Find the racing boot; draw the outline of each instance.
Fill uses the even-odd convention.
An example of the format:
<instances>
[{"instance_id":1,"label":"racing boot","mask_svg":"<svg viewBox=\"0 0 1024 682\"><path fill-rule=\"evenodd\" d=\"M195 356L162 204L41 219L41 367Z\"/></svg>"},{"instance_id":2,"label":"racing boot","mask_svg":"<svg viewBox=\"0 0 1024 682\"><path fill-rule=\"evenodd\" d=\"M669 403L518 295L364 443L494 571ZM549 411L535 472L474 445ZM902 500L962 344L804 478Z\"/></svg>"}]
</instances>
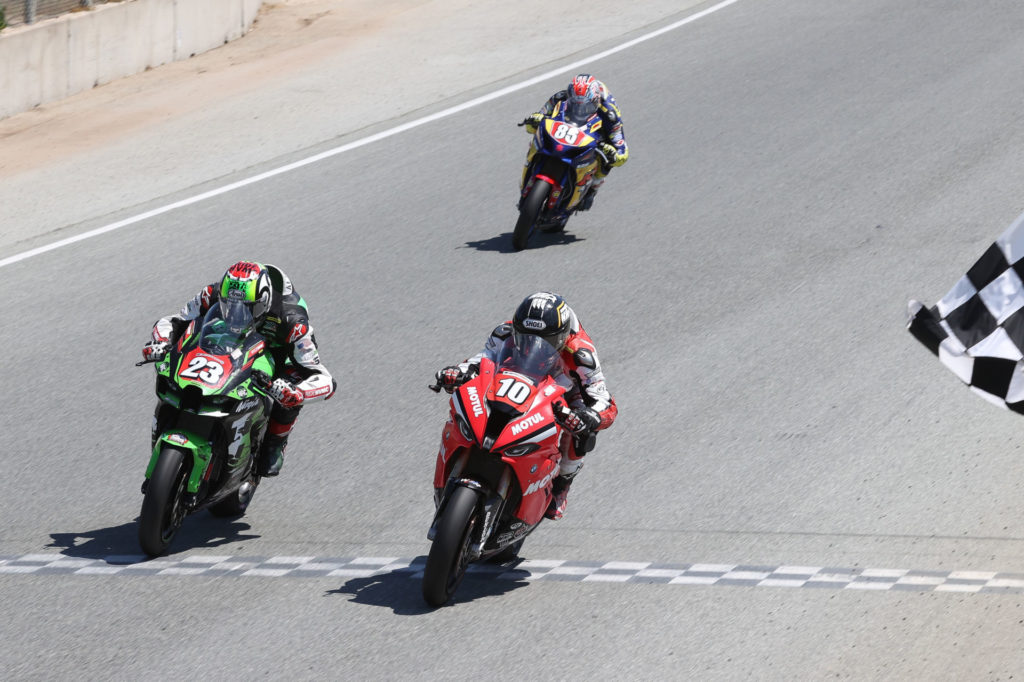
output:
<instances>
[{"instance_id":1,"label":"racing boot","mask_svg":"<svg viewBox=\"0 0 1024 682\"><path fill-rule=\"evenodd\" d=\"M261 477L272 477L278 475L283 465L285 449L288 441L288 433L281 435L268 434L265 438L261 448L258 464L258 472Z\"/></svg>"},{"instance_id":2,"label":"racing boot","mask_svg":"<svg viewBox=\"0 0 1024 682\"><path fill-rule=\"evenodd\" d=\"M595 179L588 192L581 201L577 209L579 211L588 211L592 206L598 190L604 183L604 178Z\"/></svg>"},{"instance_id":3,"label":"racing boot","mask_svg":"<svg viewBox=\"0 0 1024 682\"><path fill-rule=\"evenodd\" d=\"M553 520L558 520L563 517L567 504L567 496L571 486L572 478L560 475L552 481L552 489L553 497L545 514L545 518Z\"/></svg>"}]
</instances>

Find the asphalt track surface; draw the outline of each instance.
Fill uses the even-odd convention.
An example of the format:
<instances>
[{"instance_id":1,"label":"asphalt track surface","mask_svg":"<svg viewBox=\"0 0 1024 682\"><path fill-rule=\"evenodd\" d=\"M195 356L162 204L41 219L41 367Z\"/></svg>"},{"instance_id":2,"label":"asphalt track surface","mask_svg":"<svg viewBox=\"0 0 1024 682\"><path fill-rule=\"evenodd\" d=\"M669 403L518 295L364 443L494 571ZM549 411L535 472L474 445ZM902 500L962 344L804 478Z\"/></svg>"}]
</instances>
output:
<instances>
[{"instance_id":1,"label":"asphalt track surface","mask_svg":"<svg viewBox=\"0 0 1024 682\"><path fill-rule=\"evenodd\" d=\"M938 299L1024 206L1020 93L1024 90L1024 7L1019 2L743 0L685 26L593 64L624 106L632 159L612 174L593 211L573 218L564 237L540 237L521 254L509 251L517 178L527 139L513 124L565 79L545 82L306 167L0 269L3 291L20 292L3 327L0 506L0 638L4 669L10 678L461 679L502 676L605 679L824 678L1007 679L1021 672L1024 631L1020 419L972 396L903 330L907 298ZM261 486L249 513L235 522L192 516L163 563L138 564L135 526L152 403L152 372L132 367L150 324L243 254L282 265L308 300L325 361L340 380L338 397L304 411L282 476ZM415 574L428 549L432 467L446 402L425 389L434 369L473 353L522 296L538 288L566 294L597 342L621 416L587 461L564 520L544 525L526 542L522 566L468 576L452 607L425 609Z\"/></svg>"}]
</instances>

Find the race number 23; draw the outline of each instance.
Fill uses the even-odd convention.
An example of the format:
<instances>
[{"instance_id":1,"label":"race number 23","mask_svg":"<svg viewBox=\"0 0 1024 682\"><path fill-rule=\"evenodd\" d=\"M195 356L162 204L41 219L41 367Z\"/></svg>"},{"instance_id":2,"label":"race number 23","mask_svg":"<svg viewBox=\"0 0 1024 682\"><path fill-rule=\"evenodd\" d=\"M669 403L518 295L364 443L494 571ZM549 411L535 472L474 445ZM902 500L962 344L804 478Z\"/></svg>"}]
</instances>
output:
<instances>
[{"instance_id":1,"label":"race number 23","mask_svg":"<svg viewBox=\"0 0 1024 682\"><path fill-rule=\"evenodd\" d=\"M180 371L179 376L189 379L198 380L211 385L217 385L220 381L224 372L224 367L216 361L205 357L198 356L191 359L187 368Z\"/></svg>"}]
</instances>

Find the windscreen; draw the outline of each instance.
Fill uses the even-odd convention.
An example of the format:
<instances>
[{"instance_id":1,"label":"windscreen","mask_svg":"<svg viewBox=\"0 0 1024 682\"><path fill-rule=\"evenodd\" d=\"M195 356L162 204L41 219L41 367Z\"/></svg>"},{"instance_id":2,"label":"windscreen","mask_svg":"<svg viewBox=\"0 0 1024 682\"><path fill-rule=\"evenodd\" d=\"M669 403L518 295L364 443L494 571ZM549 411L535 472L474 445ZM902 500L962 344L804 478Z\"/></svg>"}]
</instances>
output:
<instances>
[{"instance_id":1,"label":"windscreen","mask_svg":"<svg viewBox=\"0 0 1024 682\"><path fill-rule=\"evenodd\" d=\"M506 341L500 352L497 362L499 370L513 371L537 379L541 379L548 375L557 378L564 376L565 368L558 351L542 337L536 335L518 333Z\"/></svg>"},{"instance_id":2,"label":"windscreen","mask_svg":"<svg viewBox=\"0 0 1024 682\"><path fill-rule=\"evenodd\" d=\"M237 349L242 347L247 337L254 329L253 317L248 307L241 301L221 300L218 305L212 306L204 318L200 336L199 346L203 351L217 355L226 355Z\"/></svg>"}]
</instances>

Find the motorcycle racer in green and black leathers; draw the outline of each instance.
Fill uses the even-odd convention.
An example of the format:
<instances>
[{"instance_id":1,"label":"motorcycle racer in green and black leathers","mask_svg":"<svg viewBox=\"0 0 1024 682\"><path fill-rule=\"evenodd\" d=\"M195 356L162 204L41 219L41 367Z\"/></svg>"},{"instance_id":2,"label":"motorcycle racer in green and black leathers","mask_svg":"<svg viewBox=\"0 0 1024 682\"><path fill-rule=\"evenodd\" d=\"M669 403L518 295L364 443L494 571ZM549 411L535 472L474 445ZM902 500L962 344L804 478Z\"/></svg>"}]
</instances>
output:
<instances>
[{"instance_id":1,"label":"motorcycle racer in green and black leathers","mask_svg":"<svg viewBox=\"0 0 1024 682\"><path fill-rule=\"evenodd\" d=\"M274 372L266 391L275 401L265 439L261 448L257 472L262 476L276 476L282 467L287 441L303 404L310 400L331 398L337 385L328 370L321 364L312 327L309 323L306 303L293 288L290 280L284 272L272 265L246 261L240 261L229 268L220 281L206 286L175 315L164 317L157 321L152 330L152 340L141 349L145 361L161 360L189 322L201 317L213 306L231 301L242 301L251 311L258 331L263 337L274 360ZM154 419L154 434L159 433L159 426Z\"/></svg>"}]
</instances>

